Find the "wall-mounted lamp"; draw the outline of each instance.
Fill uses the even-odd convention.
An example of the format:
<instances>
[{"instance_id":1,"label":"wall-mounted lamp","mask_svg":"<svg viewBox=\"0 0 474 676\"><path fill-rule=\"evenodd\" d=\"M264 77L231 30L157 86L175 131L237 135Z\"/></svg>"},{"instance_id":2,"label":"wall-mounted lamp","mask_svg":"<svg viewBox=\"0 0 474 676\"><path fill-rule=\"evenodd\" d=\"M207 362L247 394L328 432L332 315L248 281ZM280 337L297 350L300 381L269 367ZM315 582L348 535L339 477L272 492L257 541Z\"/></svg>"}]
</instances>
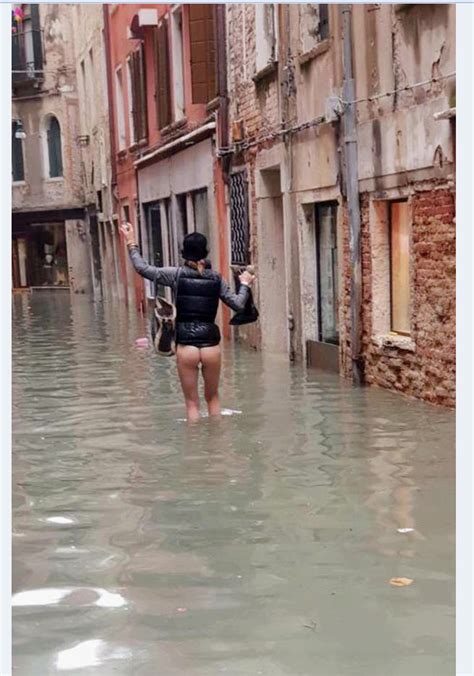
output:
<instances>
[{"instance_id":1,"label":"wall-mounted lamp","mask_svg":"<svg viewBox=\"0 0 474 676\"><path fill-rule=\"evenodd\" d=\"M14 121L15 123L15 137L16 139L20 139L22 140L26 138L26 134L24 130L22 122L19 118Z\"/></svg>"}]
</instances>

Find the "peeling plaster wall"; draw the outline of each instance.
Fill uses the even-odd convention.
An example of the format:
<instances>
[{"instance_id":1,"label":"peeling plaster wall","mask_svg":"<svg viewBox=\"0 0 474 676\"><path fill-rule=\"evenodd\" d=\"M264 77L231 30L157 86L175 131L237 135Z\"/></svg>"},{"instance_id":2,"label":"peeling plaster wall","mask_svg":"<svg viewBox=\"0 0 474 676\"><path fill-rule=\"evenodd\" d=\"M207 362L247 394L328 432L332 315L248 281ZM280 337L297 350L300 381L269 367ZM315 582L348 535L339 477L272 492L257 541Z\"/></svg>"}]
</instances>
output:
<instances>
[{"instance_id":1,"label":"peeling plaster wall","mask_svg":"<svg viewBox=\"0 0 474 676\"><path fill-rule=\"evenodd\" d=\"M87 204L96 204L98 190L102 191L102 199L104 220L108 221L112 220L113 210L111 188L111 173L110 140L105 47L103 36L103 6L99 4L72 4L73 31L76 38L74 45L74 59L78 82L79 102L79 135L88 137L77 149L81 159L81 176L84 188L84 197ZM86 76L85 87L82 80L81 63L84 63ZM93 66L91 71L90 54L92 49Z\"/></svg>"},{"instance_id":2,"label":"peeling plaster wall","mask_svg":"<svg viewBox=\"0 0 474 676\"><path fill-rule=\"evenodd\" d=\"M12 109L12 117L21 119L27 136L23 141L25 172L25 181L12 186L12 210L28 210L62 208L82 205L84 197L81 180L80 157L76 143L76 139L79 132L78 117L78 103L75 74L74 53L74 43L75 37L72 24L73 5L63 4L59 5L39 4L40 22L44 32L45 73L42 88L35 96L13 98ZM60 123L61 131L63 168L64 177L50 179L46 174L45 154L47 151L45 121L46 115L54 114Z\"/></svg>"}]
</instances>

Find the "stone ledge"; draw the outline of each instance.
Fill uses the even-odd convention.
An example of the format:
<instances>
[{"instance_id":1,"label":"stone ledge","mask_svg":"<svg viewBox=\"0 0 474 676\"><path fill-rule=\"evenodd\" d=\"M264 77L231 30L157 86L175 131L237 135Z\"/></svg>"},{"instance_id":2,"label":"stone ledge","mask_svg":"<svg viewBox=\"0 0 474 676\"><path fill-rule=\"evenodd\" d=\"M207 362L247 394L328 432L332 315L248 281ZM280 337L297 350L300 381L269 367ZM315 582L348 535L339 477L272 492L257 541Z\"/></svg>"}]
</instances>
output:
<instances>
[{"instance_id":1,"label":"stone ledge","mask_svg":"<svg viewBox=\"0 0 474 676\"><path fill-rule=\"evenodd\" d=\"M416 352L416 343L408 336L392 333L388 334L379 335L372 337L372 344L373 344L380 348L394 348L408 352Z\"/></svg>"}]
</instances>

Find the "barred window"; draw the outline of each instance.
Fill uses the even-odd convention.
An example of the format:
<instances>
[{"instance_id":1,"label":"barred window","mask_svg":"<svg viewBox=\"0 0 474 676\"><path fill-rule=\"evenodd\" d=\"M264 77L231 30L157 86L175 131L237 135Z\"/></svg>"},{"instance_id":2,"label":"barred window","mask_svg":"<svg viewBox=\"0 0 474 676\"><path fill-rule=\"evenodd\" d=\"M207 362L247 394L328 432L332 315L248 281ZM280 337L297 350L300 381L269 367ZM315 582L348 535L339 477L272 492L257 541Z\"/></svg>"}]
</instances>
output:
<instances>
[{"instance_id":1,"label":"barred window","mask_svg":"<svg viewBox=\"0 0 474 676\"><path fill-rule=\"evenodd\" d=\"M231 237L231 265L245 265L249 264L249 226L248 203L248 191L246 173L243 171L230 175L230 215Z\"/></svg>"}]
</instances>

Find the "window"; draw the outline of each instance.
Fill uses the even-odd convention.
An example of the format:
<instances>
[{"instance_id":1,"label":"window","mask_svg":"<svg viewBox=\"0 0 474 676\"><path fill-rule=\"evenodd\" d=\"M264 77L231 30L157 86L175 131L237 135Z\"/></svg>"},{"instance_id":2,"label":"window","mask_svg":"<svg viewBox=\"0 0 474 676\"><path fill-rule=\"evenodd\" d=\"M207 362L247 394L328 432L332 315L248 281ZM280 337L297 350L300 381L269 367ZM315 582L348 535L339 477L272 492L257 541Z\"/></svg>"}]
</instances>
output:
<instances>
[{"instance_id":1,"label":"window","mask_svg":"<svg viewBox=\"0 0 474 676\"><path fill-rule=\"evenodd\" d=\"M277 60L277 11L274 4L266 3L255 4L256 54L256 71L258 73L270 66Z\"/></svg>"},{"instance_id":2,"label":"window","mask_svg":"<svg viewBox=\"0 0 474 676\"><path fill-rule=\"evenodd\" d=\"M55 116L51 116L48 118L46 131L47 139L48 162L49 168L49 178L63 177L61 137L61 131L59 122Z\"/></svg>"},{"instance_id":3,"label":"window","mask_svg":"<svg viewBox=\"0 0 474 676\"><path fill-rule=\"evenodd\" d=\"M184 90L183 67L183 40L182 17L182 11L180 6L173 10L171 15L172 27L172 49L173 71L174 107L174 116L175 120L181 119L184 114Z\"/></svg>"},{"instance_id":4,"label":"window","mask_svg":"<svg viewBox=\"0 0 474 676\"><path fill-rule=\"evenodd\" d=\"M155 59L156 63L155 74L155 95L157 110L157 116L158 128L161 129L167 126L171 123L170 86L170 70L168 44L168 23L164 19L159 25L155 32Z\"/></svg>"},{"instance_id":5,"label":"window","mask_svg":"<svg viewBox=\"0 0 474 676\"><path fill-rule=\"evenodd\" d=\"M390 274L391 330L397 333L410 335L410 270L409 266L410 254L410 228L408 202L390 202Z\"/></svg>"},{"instance_id":6,"label":"window","mask_svg":"<svg viewBox=\"0 0 474 676\"><path fill-rule=\"evenodd\" d=\"M130 131L130 137L133 144L144 140L148 137L147 118L146 81L145 68L144 47L142 43L137 51L132 53L128 59L129 75L129 109L132 120L132 127ZM131 88L131 99L130 96L130 86Z\"/></svg>"},{"instance_id":7,"label":"window","mask_svg":"<svg viewBox=\"0 0 474 676\"><path fill-rule=\"evenodd\" d=\"M88 61L88 67L89 71L88 82L89 86L86 90L86 94L87 100L89 107L89 123L91 126L95 126L96 118L96 100L97 96L96 89L96 81L94 65L93 49L92 48L89 50Z\"/></svg>"},{"instance_id":8,"label":"window","mask_svg":"<svg viewBox=\"0 0 474 676\"><path fill-rule=\"evenodd\" d=\"M89 107L86 94L86 81L85 64L83 59L80 63L80 76L79 83L80 91L81 113L81 119L82 127L84 134L89 128Z\"/></svg>"},{"instance_id":9,"label":"window","mask_svg":"<svg viewBox=\"0 0 474 676\"><path fill-rule=\"evenodd\" d=\"M215 22L215 6L211 4L188 4L189 18L190 48L191 63L192 97L193 103L201 103L206 104L217 96L216 55Z\"/></svg>"},{"instance_id":10,"label":"window","mask_svg":"<svg viewBox=\"0 0 474 676\"><path fill-rule=\"evenodd\" d=\"M338 267L337 244L337 205L330 203L316 205L315 210L316 234L316 255L317 289L318 338L320 342L339 345L338 296Z\"/></svg>"},{"instance_id":11,"label":"window","mask_svg":"<svg viewBox=\"0 0 474 676\"><path fill-rule=\"evenodd\" d=\"M28 4L23 6L24 14L24 18L21 23L12 27L16 30L12 35L12 58L13 82L15 82L42 78L43 58L42 31L41 30L39 14L39 4Z\"/></svg>"},{"instance_id":12,"label":"window","mask_svg":"<svg viewBox=\"0 0 474 676\"><path fill-rule=\"evenodd\" d=\"M124 150L126 146L125 128L124 105L122 71L120 67L115 70L115 89L116 99L117 121L117 125L118 145L119 151Z\"/></svg>"},{"instance_id":13,"label":"window","mask_svg":"<svg viewBox=\"0 0 474 676\"><path fill-rule=\"evenodd\" d=\"M21 138L17 138L16 134L18 128L16 120L12 120L12 177L14 182L23 181L25 177L24 172L23 145Z\"/></svg>"},{"instance_id":14,"label":"window","mask_svg":"<svg viewBox=\"0 0 474 676\"><path fill-rule=\"evenodd\" d=\"M247 182L245 172L241 171L230 175L230 218L231 240L231 265L245 265L249 264L249 227Z\"/></svg>"},{"instance_id":15,"label":"window","mask_svg":"<svg viewBox=\"0 0 474 676\"><path fill-rule=\"evenodd\" d=\"M300 4L300 29L301 51L304 53L308 52L315 48L321 42L329 38L329 23L328 4Z\"/></svg>"},{"instance_id":16,"label":"window","mask_svg":"<svg viewBox=\"0 0 474 676\"><path fill-rule=\"evenodd\" d=\"M132 66L131 59L129 56L127 59L127 88L128 110L128 118L129 132L130 138L129 145L133 145L136 141L135 128L133 117L133 100L132 87L133 71Z\"/></svg>"}]
</instances>

